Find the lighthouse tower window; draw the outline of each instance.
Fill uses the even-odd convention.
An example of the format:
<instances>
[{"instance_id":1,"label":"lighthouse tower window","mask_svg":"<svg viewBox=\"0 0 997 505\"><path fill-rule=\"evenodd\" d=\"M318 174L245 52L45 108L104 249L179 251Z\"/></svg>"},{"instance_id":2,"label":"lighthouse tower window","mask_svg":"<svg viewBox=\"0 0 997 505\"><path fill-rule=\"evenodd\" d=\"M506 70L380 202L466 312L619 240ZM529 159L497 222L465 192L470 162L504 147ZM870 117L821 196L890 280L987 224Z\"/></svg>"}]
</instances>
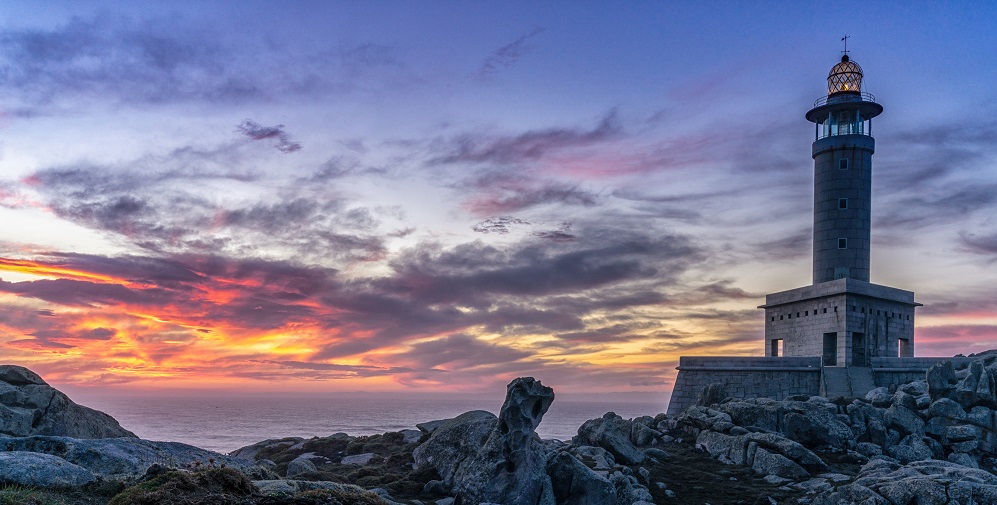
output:
<instances>
[{"instance_id":1,"label":"lighthouse tower window","mask_svg":"<svg viewBox=\"0 0 997 505\"><path fill-rule=\"evenodd\" d=\"M838 160L838 168L841 170L846 170L849 168L848 165L848 159L846 158L842 158Z\"/></svg>"},{"instance_id":2,"label":"lighthouse tower window","mask_svg":"<svg viewBox=\"0 0 997 505\"><path fill-rule=\"evenodd\" d=\"M846 249L847 247L847 238L839 238L838 241L838 249Z\"/></svg>"}]
</instances>

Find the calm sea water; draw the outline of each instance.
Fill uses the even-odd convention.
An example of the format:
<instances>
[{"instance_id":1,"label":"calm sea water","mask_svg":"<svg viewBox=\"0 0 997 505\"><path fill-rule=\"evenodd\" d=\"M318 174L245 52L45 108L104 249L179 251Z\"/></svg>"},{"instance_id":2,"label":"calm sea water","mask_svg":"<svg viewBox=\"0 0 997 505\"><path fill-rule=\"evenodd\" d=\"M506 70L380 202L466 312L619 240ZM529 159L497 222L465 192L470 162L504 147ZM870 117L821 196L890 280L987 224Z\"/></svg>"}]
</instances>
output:
<instances>
[{"instance_id":1,"label":"calm sea water","mask_svg":"<svg viewBox=\"0 0 997 505\"><path fill-rule=\"evenodd\" d=\"M102 411L116 418L122 426L144 439L181 442L224 453L267 439L287 437L319 437L341 432L356 436L377 434L415 428L416 424L432 420L451 418L470 410L485 410L497 413L502 401L489 398L461 398L297 397L256 395L252 397L212 396L132 396L75 398L79 403ZM537 429L541 438L568 440L577 433L577 428L586 420L600 417L609 410L627 418L656 414L665 410L661 404L570 401L556 400Z\"/></svg>"}]
</instances>

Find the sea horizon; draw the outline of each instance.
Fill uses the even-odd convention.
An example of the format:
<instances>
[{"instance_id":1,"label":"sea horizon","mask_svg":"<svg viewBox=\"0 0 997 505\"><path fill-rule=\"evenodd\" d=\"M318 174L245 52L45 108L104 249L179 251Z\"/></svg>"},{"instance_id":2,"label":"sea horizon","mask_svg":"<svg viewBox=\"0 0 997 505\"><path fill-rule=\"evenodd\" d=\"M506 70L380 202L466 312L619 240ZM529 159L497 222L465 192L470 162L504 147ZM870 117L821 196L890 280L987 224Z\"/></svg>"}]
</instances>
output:
<instances>
[{"instance_id":1,"label":"sea horizon","mask_svg":"<svg viewBox=\"0 0 997 505\"><path fill-rule=\"evenodd\" d=\"M435 393L404 395L391 393L362 395L355 392L326 394L304 393L239 393L201 392L194 394L156 392L147 394L73 394L74 401L112 416L125 428L143 439L183 443L226 454L238 449L264 440L291 437L312 438L344 433L354 436L365 436L416 428L417 424L435 420L452 418L470 410L484 410L497 414L503 400L484 395L454 398ZM614 412L626 419L665 412L665 402L639 401L585 400L579 395L570 395L553 403L536 430L540 438L570 441L584 421Z\"/></svg>"}]
</instances>

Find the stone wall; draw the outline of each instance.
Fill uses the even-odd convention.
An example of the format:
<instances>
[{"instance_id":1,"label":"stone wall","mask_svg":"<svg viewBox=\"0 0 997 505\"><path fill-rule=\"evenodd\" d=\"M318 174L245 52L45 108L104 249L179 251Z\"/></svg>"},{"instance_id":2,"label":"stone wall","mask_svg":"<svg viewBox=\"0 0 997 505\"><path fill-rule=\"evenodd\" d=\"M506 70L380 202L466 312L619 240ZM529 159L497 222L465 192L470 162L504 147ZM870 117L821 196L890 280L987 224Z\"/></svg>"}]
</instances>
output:
<instances>
[{"instance_id":1,"label":"stone wall","mask_svg":"<svg viewBox=\"0 0 997 505\"><path fill-rule=\"evenodd\" d=\"M820 385L821 358L817 357L714 357L684 356L680 359L677 376L667 411L668 415L677 415L689 407L696 404L700 390L712 383L723 383L729 396L742 398L766 397L780 400L795 394L819 395Z\"/></svg>"},{"instance_id":2,"label":"stone wall","mask_svg":"<svg viewBox=\"0 0 997 505\"><path fill-rule=\"evenodd\" d=\"M950 360L957 367L962 364L967 364L978 358L958 357L877 357L871 359L871 365L873 369L874 379L877 387L887 387L892 389L899 385L918 380L924 380L926 372L930 367L939 362Z\"/></svg>"}]
</instances>

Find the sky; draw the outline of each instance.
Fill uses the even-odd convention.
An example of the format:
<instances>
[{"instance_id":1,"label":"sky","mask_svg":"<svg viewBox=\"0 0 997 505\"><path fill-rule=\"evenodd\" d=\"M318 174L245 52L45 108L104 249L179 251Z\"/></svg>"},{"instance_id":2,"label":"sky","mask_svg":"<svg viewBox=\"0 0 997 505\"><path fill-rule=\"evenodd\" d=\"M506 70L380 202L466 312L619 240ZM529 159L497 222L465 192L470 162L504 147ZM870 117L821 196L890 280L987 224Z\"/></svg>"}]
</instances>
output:
<instances>
[{"instance_id":1,"label":"sky","mask_svg":"<svg viewBox=\"0 0 997 505\"><path fill-rule=\"evenodd\" d=\"M864 87L886 110L874 122L872 281L917 293L916 356L948 356L997 348L997 64L997 5L989 2L374 2L8 2L0 10L0 361L28 366L61 387L107 391L171 388L249 392L477 392L495 390L517 376L534 376L559 392L582 394L629 392L668 395L680 355L763 355L763 295L811 284L813 128L803 115L826 91L826 73L839 60L846 33L850 55L865 71Z\"/></svg>"}]
</instances>

